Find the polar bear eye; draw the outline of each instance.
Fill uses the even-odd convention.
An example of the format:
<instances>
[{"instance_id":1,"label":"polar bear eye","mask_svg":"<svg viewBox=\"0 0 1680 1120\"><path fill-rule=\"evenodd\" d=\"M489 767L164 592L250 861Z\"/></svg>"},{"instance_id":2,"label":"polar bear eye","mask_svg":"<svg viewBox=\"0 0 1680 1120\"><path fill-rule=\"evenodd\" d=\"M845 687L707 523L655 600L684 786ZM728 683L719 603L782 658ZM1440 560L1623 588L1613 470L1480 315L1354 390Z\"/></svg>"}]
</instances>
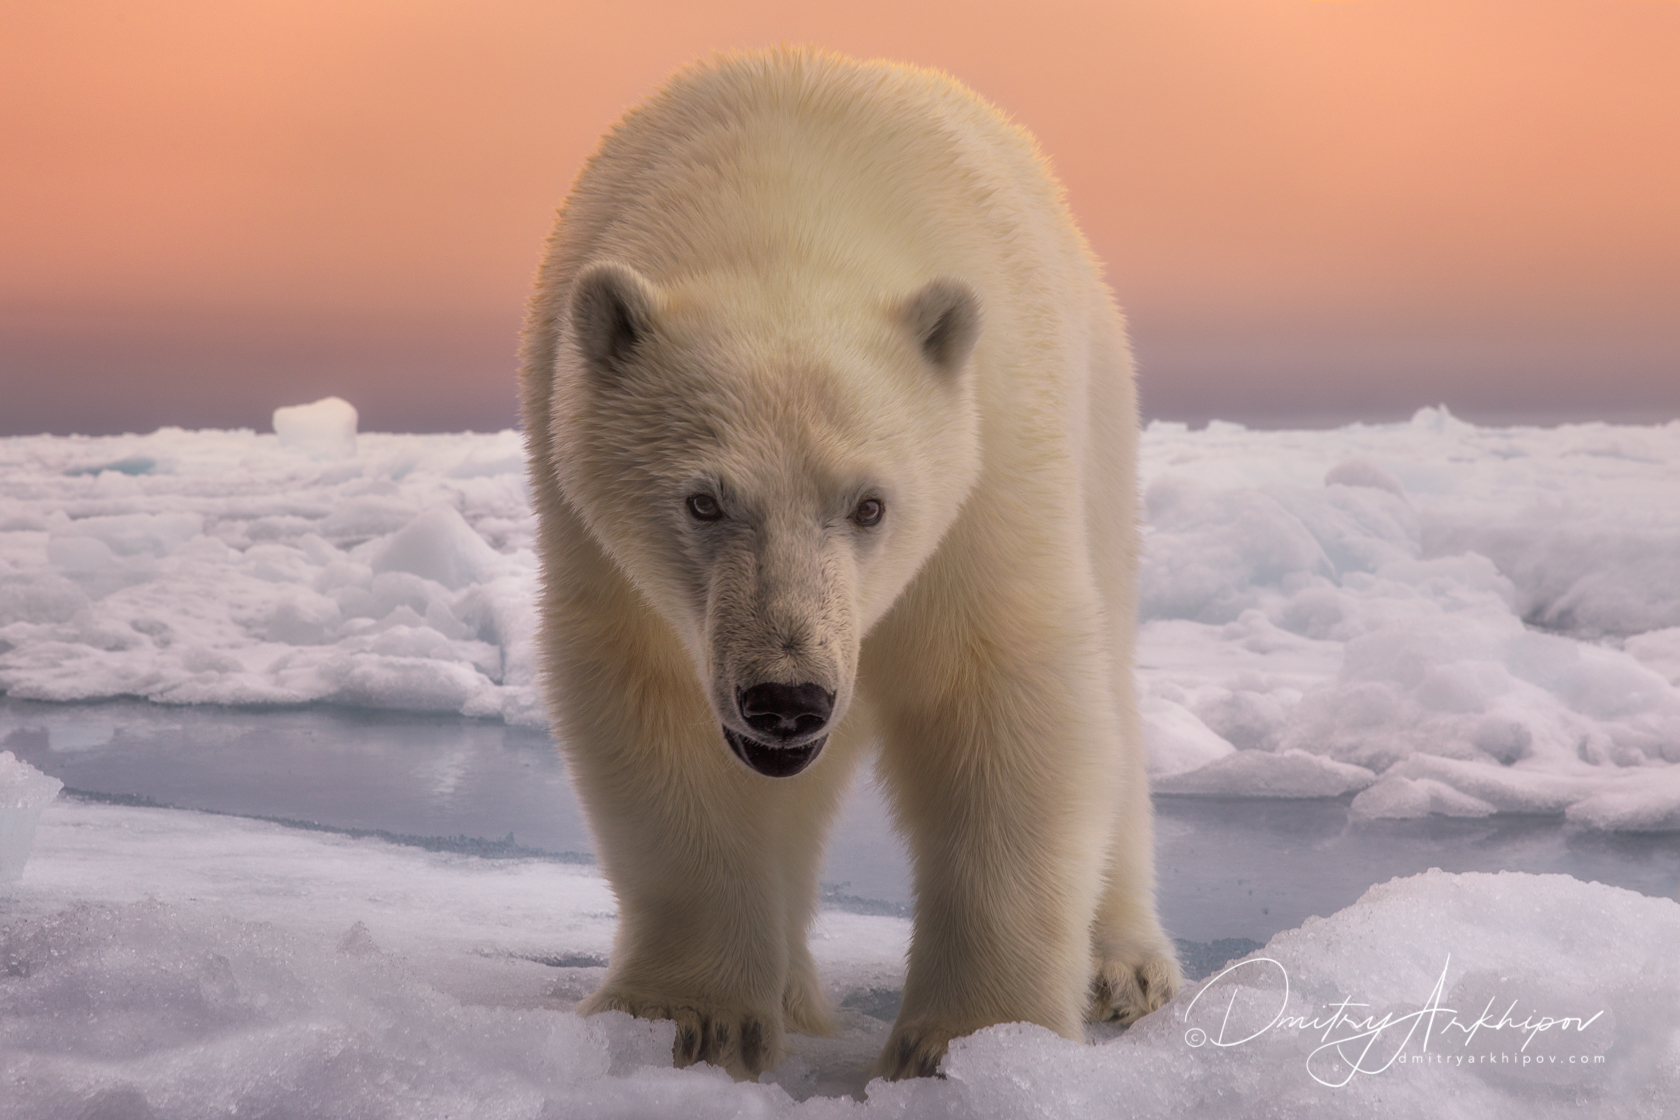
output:
<instances>
[{"instance_id":1,"label":"polar bear eye","mask_svg":"<svg viewBox=\"0 0 1680 1120\"><path fill-rule=\"evenodd\" d=\"M863 527L871 527L878 524L884 515L884 503L878 498L869 498L860 502L854 511L853 518L855 523Z\"/></svg>"},{"instance_id":2,"label":"polar bear eye","mask_svg":"<svg viewBox=\"0 0 1680 1120\"><path fill-rule=\"evenodd\" d=\"M712 495L703 492L692 494L687 498L686 505L691 515L697 520L707 522L717 521L722 519L724 515L720 505Z\"/></svg>"}]
</instances>

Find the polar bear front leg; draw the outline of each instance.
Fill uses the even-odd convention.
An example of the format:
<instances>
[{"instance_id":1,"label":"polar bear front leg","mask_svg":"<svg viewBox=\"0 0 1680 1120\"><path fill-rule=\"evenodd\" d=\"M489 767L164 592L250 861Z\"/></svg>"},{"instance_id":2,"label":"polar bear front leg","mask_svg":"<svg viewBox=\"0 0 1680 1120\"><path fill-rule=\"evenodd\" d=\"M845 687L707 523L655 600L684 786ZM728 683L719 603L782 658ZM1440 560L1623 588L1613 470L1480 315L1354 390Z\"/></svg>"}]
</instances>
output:
<instances>
[{"instance_id":1,"label":"polar bear front leg","mask_svg":"<svg viewBox=\"0 0 1680 1120\"><path fill-rule=\"evenodd\" d=\"M793 781L751 775L728 758L720 772L693 781L710 768L703 764L671 771L638 790L635 807L619 805L628 823L603 820L598 831L603 860L621 908L610 969L603 986L578 1008L583 1015L616 1008L644 1018L675 1021L674 1060L679 1067L702 1061L726 1068L737 1078L753 1078L783 1060L785 1031L830 1034L832 1025L805 936L816 902L815 878L824 833L853 767L850 737L837 735L839 750ZM615 797L598 773L594 781L578 775L592 813Z\"/></svg>"},{"instance_id":2,"label":"polar bear front leg","mask_svg":"<svg viewBox=\"0 0 1680 1120\"><path fill-rule=\"evenodd\" d=\"M624 753L570 749L575 774L596 827L602 858L621 907L610 972L601 988L578 1008L583 1015L611 1009L678 1024L673 1056L679 1067L702 1061L727 1068L736 1078L751 1078L781 1063L787 1029L807 1034L831 1034L832 1023L805 937L817 905L816 880L824 835L853 772L859 746L856 731L843 725L818 763L792 780L753 775L726 755L723 743L691 743L700 752L665 767L652 750L630 768L602 766L602 758L623 759Z\"/></svg>"},{"instance_id":3,"label":"polar bear front leg","mask_svg":"<svg viewBox=\"0 0 1680 1120\"><path fill-rule=\"evenodd\" d=\"M1118 762L1122 781L1110 826L1106 885L1092 929L1094 969L1087 1020L1129 1023L1167 1004L1184 983L1174 944L1161 925L1157 910L1153 834L1153 809L1149 794L1146 758L1131 672L1125 671L1117 679L1116 704L1122 723L1122 749Z\"/></svg>"},{"instance_id":4,"label":"polar bear front leg","mask_svg":"<svg viewBox=\"0 0 1680 1120\"><path fill-rule=\"evenodd\" d=\"M709 796L681 770L647 773L659 765L644 758L640 781L607 781L589 765L573 763L583 797L595 822L601 859L619 903L619 919L609 972L601 988L578 1008L583 1015L616 1008L647 1019L671 1019L678 1025L673 1057L679 1066L705 1061L748 1079L778 1064L783 1054L784 994L789 972L789 943L786 933L783 873L771 821L780 815L774 806L749 806L739 797ZM735 776L725 770L713 780L728 784ZM720 744L704 744L721 755L725 748Z\"/></svg>"},{"instance_id":5,"label":"polar bear front leg","mask_svg":"<svg viewBox=\"0 0 1680 1120\"><path fill-rule=\"evenodd\" d=\"M1074 691L1088 667L1053 663L966 666L983 677L982 686L943 702L884 707L883 771L911 846L917 894L915 921L902 1009L876 1070L890 1079L934 1074L950 1040L999 1022L1032 1021L1071 1039L1081 1039L1092 965L1090 931L1101 882L1109 782L1099 761L1113 750L1113 720L1085 719L1082 713L1109 711L1093 678L1089 705Z\"/></svg>"},{"instance_id":6,"label":"polar bear front leg","mask_svg":"<svg viewBox=\"0 0 1680 1120\"><path fill-rule=\"evenodd\" d=\"M1174 944L1161 926L1156 907L1152 831L1152 810L1147 793L1147 779L1140 762L1127 770L1131 786L1122 798L1119 812L1115 816L1107 869L1107 885L1092 928L1094 971L1086 1017L1089 1021L1129 1023L1166 1005L1184 983Z\"/></svg>"},{"instance_id":7,"label":"polar bear front leg","mask_svg":"<svg viewBox=\"0 0 1680 1120\"><path fill-rule=\"evenodd\" d=\"M550 695L558 720L557 733L595 838L602 866L619 902L619 923L607 978L579 1008L584 1014L613 1009L678 1024L673 1057L681 1066L702 1060L725 1067L737 1077L751 1077L775 1065L782 1055L790 945L784 825L799 787L750 773L731 756L683 648L579 527L553 535L553 571L544 600ZM794 782L821 781L823 759Z\"/></svg>"},{"instance_id":8,"label":"polar bear front leg","mask_svg":"<svg viewBox=\"0 0 1680 1120\"><path fill-rule=\"evenodd\" d=\"M702 753L641 783L620 784L582 776L583 766L574 767L592 815L628 790L632 795L600 819L597 833L604 865L621 908L611 964L604 985L578 1008L582 1015L615 1008L648 1019L671 1019L678 1025L673 1057L679 1067L706 1061L748 1080L782 1062L786 1030L825 1034L833 1029L805 936L816 902L815 878L823 834L852 768L848 744L793 780L752 775L725 755L722 743L695 743L723 760L715 770Z\"/></svg>"}]
</instances>

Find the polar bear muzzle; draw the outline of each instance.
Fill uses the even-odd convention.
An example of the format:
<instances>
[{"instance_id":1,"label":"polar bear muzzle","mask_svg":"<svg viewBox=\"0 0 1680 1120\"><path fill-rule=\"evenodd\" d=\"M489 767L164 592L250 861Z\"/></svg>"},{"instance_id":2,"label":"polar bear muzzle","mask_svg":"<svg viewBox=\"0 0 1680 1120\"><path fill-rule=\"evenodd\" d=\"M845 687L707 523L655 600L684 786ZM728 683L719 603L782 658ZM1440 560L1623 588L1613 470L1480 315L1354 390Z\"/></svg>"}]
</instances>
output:
<instances>
[{"instance_id":1,"label":"polar bear muzzle","mask_svg":"<svg viewBox=\"0 0 1680 1120\"><path fill-rule=\"evenodd\" d=\"M835 694L815 684L790 685L775 683L763 683L739 691L737 698L738 709L748 724L771 740L788 741L809 736L821 729L832 712Z\"/></svg>"},{"instance_id":2,"label":"polar bear muzzle","mask_svg":"<svg viewBox=\"0 0 1680 1120\"><path fill-rule=\"evenodd\" d=\"M764 738L749 737L723 726L724 737L737 757L756 772L772 777L786 777L799 773L815 759L827 740L827 735L809 738L825 726L833 709L836 694L813 683L795 685L767 682L737 691L737 707L741 717Z\"/></svg>"},{"instance_id":3,"label":"polar bear muzzle","mask_svg":"<svg viewBox=\"0 0 1680 1120\"><path fill-rule=\"evenodd\" d=\"M817 756L827 741L827 734L798 746L774 746L740 734L723 724L722 730L727 743L738 758L755 772L770 777L790 777L803 771Z\"/></svg>"}]
</instances>

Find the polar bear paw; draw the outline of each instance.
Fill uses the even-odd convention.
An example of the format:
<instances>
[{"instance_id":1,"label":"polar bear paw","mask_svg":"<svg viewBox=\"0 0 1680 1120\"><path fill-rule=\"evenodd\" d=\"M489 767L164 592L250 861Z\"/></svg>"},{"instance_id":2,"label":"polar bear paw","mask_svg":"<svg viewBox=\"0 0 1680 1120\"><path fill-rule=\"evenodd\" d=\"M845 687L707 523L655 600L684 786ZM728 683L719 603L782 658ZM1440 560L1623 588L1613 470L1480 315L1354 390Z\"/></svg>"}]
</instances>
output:
<instances>
[{"instance_id":1,"label":"polar bear paw","mask_svg":"<svg viewBox=\"0 0 1680 1120\"><path fill-rule=\"evenodd\" d=\"M786 1030L804 1035L826 1037L836 1034L835 1025L813 967L793 967L784 991L783 1011Z\"/></svg>"},{"instance_id":2,"label":"polar bear paw","mask_svg":"<svg viewBox=\"0 0 1680 1120\"><path fill-rule=\"evenodd\" d=\"M943 1076L938 1069L954 1033L929 1026L901 1026L895 1027L877 1062L874 1075L889 1080L899 1080L908 1078Z\"/></svg>"},{"instance_id":3,"label":"polar bear paw","mask_svg":"<svg viewBox=\"0 0 1680 1120\"><path fill-rule=\"evenodd\" d=\"M1160 1008L1172 999L1183 983L1182 971L1169 943L1159 946L1112 954L1104 958L1093 979L1086 1019L1091 1022L1114 1022L1128 1024Z\"/></svg>"},{"instance_id":4,"label":"polar bear paw","mask_svg":"<svg viewBox=\"0 0 1680 1120\"><path fill-rule=\"evenodd\" d=\"M599 993L582 1010L586 1015L605 1010L620 1010L643 1019L673 1021L677 1029L672 1051L674 1064L679 1068L702 1062L722 1067L738 1080L752 1080L765 1070L776 1068L783 1056L783 1029L779 1018L745 1009L715 1006L696 1001L652 1001Z\"/></svg>"}]
</instances>

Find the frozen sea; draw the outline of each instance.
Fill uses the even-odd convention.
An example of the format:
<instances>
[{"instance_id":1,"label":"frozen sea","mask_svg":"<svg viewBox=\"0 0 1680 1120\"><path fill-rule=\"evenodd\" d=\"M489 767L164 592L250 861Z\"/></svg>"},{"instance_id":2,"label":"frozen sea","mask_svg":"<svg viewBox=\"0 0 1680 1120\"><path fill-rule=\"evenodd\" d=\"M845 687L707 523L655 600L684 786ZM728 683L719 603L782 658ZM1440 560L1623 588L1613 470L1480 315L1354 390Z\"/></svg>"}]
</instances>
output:
<instances>
[{"instance_id":1,"label":"frozen sea","mask_svg":"<svg viewBox=\"0 0 1680 1120\"><path fill-rule=\"evenodd\" d=\"M1078 1046L1025 1027L996 1027L954 1047L941 1082L865 1085L900 987L910 899L903 856L868 781L853 792L829 851L814 949L843 1028L837 1039L804 1039L764 1085L736 1085L714 1070L669 1070L669 1027L569 1014L610 955L614 906L533 690L531 525L516 434L359 435L329 414L289 416L280 431L0 439L0 747L68 787L45 809L21 880L0 884L0 1099L15 1116L845 1115L1258 1116L1313 1109L1333 1115L1667 1115L1680 1080L1680 427L1479 428L1428 408L1409 423L1296 433L1152 424L1142 439L1147 528L1138 662L1157 803L1162 912L1199 983L1135 1028Z\"/></svg>"}]
</instances>

